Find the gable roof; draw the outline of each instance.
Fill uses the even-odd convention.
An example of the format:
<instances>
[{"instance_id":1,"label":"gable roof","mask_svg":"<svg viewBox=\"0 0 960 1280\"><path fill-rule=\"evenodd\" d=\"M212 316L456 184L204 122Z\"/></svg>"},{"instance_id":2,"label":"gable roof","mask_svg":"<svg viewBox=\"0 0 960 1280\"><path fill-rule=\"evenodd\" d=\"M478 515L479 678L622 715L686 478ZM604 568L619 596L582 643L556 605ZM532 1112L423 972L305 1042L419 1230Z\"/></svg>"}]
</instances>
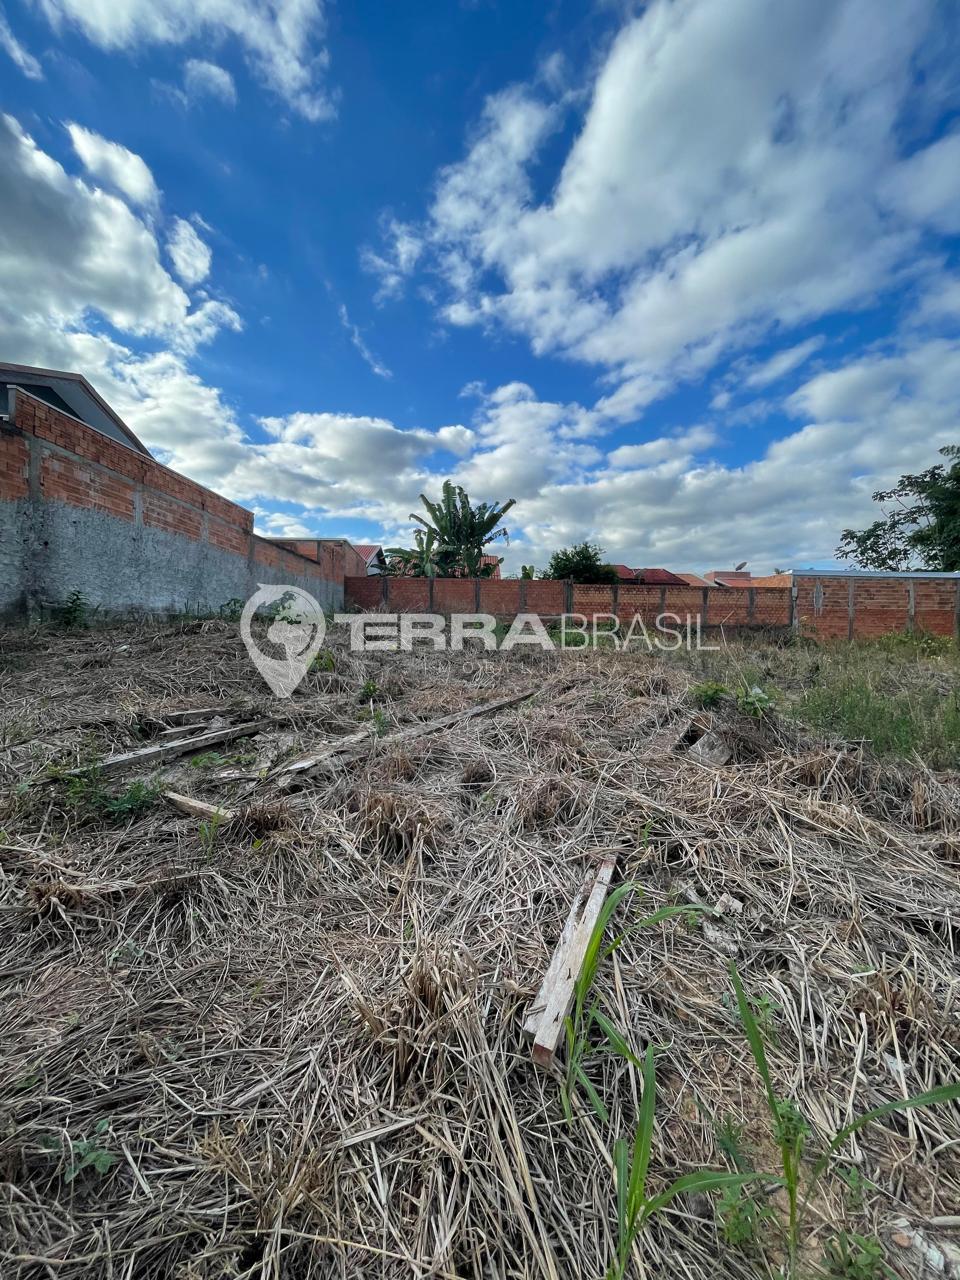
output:
<instances>
[{"instance_id":1,"label":"gable roof","mask_svg":"<svg viewBox=\"0 0 960 1280\"><path fill-rule=\"evenodd\" d=\"M661 568L642 568L634 571L635 575L644 585L668 585L681 586L688 585L684 578L668 570Z\"/></svg>"},{"instance_id":2,"label":"gable roof","mask_svg":"<svg viewBox=\"0 0 960 1280\"><path fill-rule=\"evenodd\" d=\"M685 584L701 588L706 587L710 588L717 587L724 588L726 584L721 582L708 580L701 575L691 572L681 572L677 575Z\"/></svg>"},{"instance_id":3,"label":"gable roof","mask_svg":"<svg viewBox=\"0 0 960 1280\"><path fill-rule=\"evenodd\" d=\"M618 577L622 580L634 581L636 578L636 571L628 566L623 564L614 564L609 566L616 570Z\"/></svg>"},{"instance_id":4,"label":"gable roof","mask_svg":"<svg viewBox=\"0 0 960 1280\"><path fill-rule=\"evenodd\" d=\"M49 403L92 428L121 441L146 456L152 456L146 447L82 374L0 361L0 384L19 386L29 393Z\"/></svg>"},{"instance_id":5,"label":"gable roof","mask_svg":"<svg viewBox=\"0 0 960 1280\"><path fill-rule=\"evenodd\" d=\"M383 556L382 548L380 544L365 544L351 543L354 549L368 565Z\"/></svg>"}]
</instances>

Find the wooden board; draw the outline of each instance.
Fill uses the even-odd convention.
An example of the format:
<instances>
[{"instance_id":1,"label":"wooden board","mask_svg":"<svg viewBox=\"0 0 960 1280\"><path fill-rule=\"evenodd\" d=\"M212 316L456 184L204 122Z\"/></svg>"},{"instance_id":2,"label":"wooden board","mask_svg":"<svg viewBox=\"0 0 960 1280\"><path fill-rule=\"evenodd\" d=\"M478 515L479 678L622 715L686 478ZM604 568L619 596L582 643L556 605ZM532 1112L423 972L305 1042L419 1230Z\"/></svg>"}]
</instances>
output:
<instances>
[{"instance_id":1,"label":"wooden board","mask_svg":"<svg viewBox=\"0 0 960 1280\"><path fill-rule=\"evenodd\" d=\"M375 740L383 746L429 734L453 726L477 716L493 713L533 697L538 689L529 689L524 692L494 701L475 705L439 718L410 725L379 738L372 727L344 737L326 745L318 751L286 763L277 770L275 774L293 774L305 772L324 762L337 758L348 758L368 741Z\"/></svg>"},{"instance_id":2,"label":"wooden board","mask_svg":"<svg viewBox=\"0 0 960 1280\"><path fill-rule=\"evenodd\" d=\"M612 853L605 856L597 871L579 918L568 933L566 925L557 948L532 1009L542 1009L533 1044L533 1060L541 1067L548 1068L553 1065L556 1051L564 1030L564 1023L573 1000L575 985L581 970L588 944L605 899L616 864L617 855Z\"/></svg>"},{"instance_id":3,"label":"wooden board","mask_svg":"<svg viewBox=\"0 0 960 1280\"><path fill-rule=\"evenodd\" d=\"M215 819L221 822L231 822L236 816L235 811L207 803L173 791L164 791L163 795L166 800L183 813L205 819Z\"/></svg>"},{"instance_id":4,"label":"wooden board","mask_svg":"<svg viewBox=\"0 0 960 1280\"><path fill-rule=\"evenodd\" d=\"M171 741L167 741L132 751L108 757L98 762L96 767L102 772L111 772L134 765L155 763L189 752L260 732L271 725L272 721L265 719ZM69 771L74 775L86 773L86 768Z\"/></svg>"}]
</instances>

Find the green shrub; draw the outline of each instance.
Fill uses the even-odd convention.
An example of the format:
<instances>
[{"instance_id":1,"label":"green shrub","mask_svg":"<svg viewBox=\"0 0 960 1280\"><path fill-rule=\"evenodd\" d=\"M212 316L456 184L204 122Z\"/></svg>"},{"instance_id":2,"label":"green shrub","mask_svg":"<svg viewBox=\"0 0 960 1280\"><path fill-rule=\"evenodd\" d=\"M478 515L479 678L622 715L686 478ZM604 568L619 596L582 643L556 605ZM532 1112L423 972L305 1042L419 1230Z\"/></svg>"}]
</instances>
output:
<instances>
[{"instance_id":1,"label":"green shrub","mask_svg":"<svg viewBox=\"0 0 960 1280\"><path fill-rule=\"evenodd\" d=\"M724 684L711 680L707 680L690 687L690 696L695 705L708 710L718 705L729 692Z\"/></svg>"}]
</instances>

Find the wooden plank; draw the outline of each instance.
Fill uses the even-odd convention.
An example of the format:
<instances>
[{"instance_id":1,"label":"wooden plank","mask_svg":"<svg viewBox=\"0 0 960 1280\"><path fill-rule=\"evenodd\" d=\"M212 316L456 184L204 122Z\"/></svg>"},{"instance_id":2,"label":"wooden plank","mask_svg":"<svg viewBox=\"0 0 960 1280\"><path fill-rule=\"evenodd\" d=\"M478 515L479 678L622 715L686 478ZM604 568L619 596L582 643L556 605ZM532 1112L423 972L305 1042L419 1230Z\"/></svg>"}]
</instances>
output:
<instances>
[{"instance_id":1,"label":"wooden plank","mask_svg":"<svg viewBox=\"0 0 960 1280\"><path fill-rule=\"evenodd\" d=\"M576 894L537 995L530 1007L523 1028L524 1034L531 1041L535 1039L552 990L556 982L577 927L582 917L585 902L596 880L597 868L591 866Z\"/></svg>"},{"instance_id":2,"label":"wooden plank","mask_svg":"<svg viewBox=\"0 0 960 1280\"><path fill-rule=\"evenodd\" d=\"M606 896L615 867L617 855L613 853L606 856L600 865L579 921L573 931L566 949L553 970L553 980L549 989L544 989L538 999L543 1008L533 1046L533 1060L539 1067L550 1068L553 1064L558 1044L563 1033L564 1023L573 999L575 984L580 973L589 941Z\"/></svg>"},{"instance_id":3,"label":"wooden plank","mask_svg":"<svg viewBox=\"0 0 960 1280\"><path fill-rule=\"evenodd\" d=\"M260 732L274 723L270 720L264 719L177 740L165 742L108 757L98 762L96 767L102 772L112 772L131 765L156 763L189 752ZM88 769L80 768L69 772L74 775L86 773Z\"/></svg>"},{"instance_id":4,"label":"wooden plank","mask_svg":"<svg viewBox=\"0 0 960 1280\"><path fill-rule=\"evenodd\" d=\"M377 739L373 726L359 732L348 735L326 745L320 750L283 764L272 776L305 772L324 762L340 757L347 758L358 753L358 749L368 741L375 740L385 746L433 733L478 716L504 709L533 697L538 689L529 689L519 694L514 694L502 699L476 705L430 721L415 723Z\"/></svg>"},{"instance_id":5,"label":"wooden plank","mask_svg":"<svg viewBox=\"0 0 960 1280\"><path fill-rule=\"evenodd\" d=\"M231 822L236 816L235 811L207 803L173 791L164 791L163 795L166 800L183 813L204 819L215 819L221 822Z\"/></svg>"}]
</instances>

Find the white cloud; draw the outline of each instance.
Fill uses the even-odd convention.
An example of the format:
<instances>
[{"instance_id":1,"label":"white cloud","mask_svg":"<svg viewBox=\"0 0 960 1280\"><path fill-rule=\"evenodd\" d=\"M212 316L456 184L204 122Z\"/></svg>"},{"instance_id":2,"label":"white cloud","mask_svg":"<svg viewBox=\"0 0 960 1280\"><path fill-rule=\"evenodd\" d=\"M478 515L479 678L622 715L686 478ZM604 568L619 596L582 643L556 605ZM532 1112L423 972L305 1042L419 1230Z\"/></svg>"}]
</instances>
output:
<instances>
[{"instance_id":1,"label":"white cloud","mask_svg":"<svg viewBox=\"0 0 960 1280\"><path fill-rule=\"evenodd\" d=\"M607 462L613 468L626 470L649 466L670 460L684 460L708 448L716 442L717 434L712 427L701 425L679 432L672 436L661 437L639 444L622 446L614 450L608 455Z\"/></svg>"},{"instance_id":2,"label":"white cloud","mask_svg":"<svg viewBox=\"0 0 960 1280\"><path fill-rule=\"evenodd\" d=\"M412 273L423 251L423 241L411 225L390 217L382 219L381 234L384 242L382 251L378 253L368 246L361 251L360 260L364 270L378 277L380 282L375 298L378 303L401 296L407 279Z\"/></svg>"},{"instance_id":3,"label":"white cloud","mask_svg":"<svg viewBox=\"0 0 960 1280\"><path fill-rule=\"evenodd\" d=\"M200 344L211 341L221 329L240 326L238 314L225 303L208 298L193 308L186 293L163 268L155 233L121 200L69 174L34 142L11 116L0 116L0 168L8 180L0 207L0 348L11 361L81 371L158 454L208 484L229 473L242 454L242 437L233 413L218 390L205 385L189 368L187 360ZM104 336L102 320L123 337ZM147 338L154 350L137 350L138 340Z\"/></svg>"},{"instance_id":4,"label":"white cloud","mask_svg":"<svg viewBox=\"0 0 960 1280\"><path fill-rule=\"evenodd\" d=\"M776 353L764 362L754 366L744 377L744 384L751 388L763 388L777 381L798 368L822 347L825 340L820 334L801 343Z\"/></svg>"},{"instance_id":5,"label":"white cloud","mask_svg":"<svg viewBox=\"0 0 960 1280\"><path fill-rule=\"evenodd\" d=\"M155 235L120 199L67 174L55 160L40 149L11 116L0 116L0 168L6 179L0 211L0 295L23 316L57 316L63 324L79 322L87 311L98 312L119 330L137 334L161 334L182 327L189 311L189 298L161 266Z\"/></svg>"},{"instance_id":6,"label":"white cloud","mask_svg":"<svg viewBox=\"0 0 960 1280\"><path fill-rule=\"evenodd\" d=\"M894 168L883 183L883 195L899 213L918 222L927 223L944 234L960 233L960 130L944 137L912 155Z\"/></svg>"},{"instance_id":7,"label":"white cloud","mask_svg":"<svg viewBox=\"0 0 960 1280\"><path fill-rule=\"evenodd\" d=\"M348 334L351 342L364 361L377 376L386 379L392 378L392 371L383 364L371 351L367 345L358 327L351 322L347 309L343 303L338 306L338 315L342 326Z\"/></svg>"},{"instance_id":8,"label":"white cloud","mask_svg":"<svg viewBox=\"0 0 960 1280\"><path fill-rule=\"evenodd\" d=\"M212 253L209 247L199 236L190 222L180 218L175 218L167 242L167 248L175 269L181 280L189 286L197 285L209 275L212 258Z\"/></svg>"},{"instance_id":9,"label":"white cloud","mask_svg":"<svg viewBox=\"0 0 960 1280\"><path fill-rule=\"evenodd\" d=\"M325 23L322 0L274 0L268 5L255 0L115 0L98 4L86 0L37 0L38 6L55 28L74 26L101 49L131 51L153 44L180 45L189 40L219 41L231 35L240 42L252 66L265 84L310 122L328 119L335 114L334 97L321 85L330 59L323 42Z\"/></svg>"},{"instance_id":10,"label":"white cloud","mask_svg":"<svg viewBox=\"0 0 960 1280\"><path fill-rule=\"evenodd\" d=\"M615 385L607 406L627 420L678 382L699 376L725 354L828 314L872 305L885 290L934 266L922 243L927 228L951 229L958 216L956 139L945 139L902 161L903 140L925 115L917 106L917 69L928 86L940 84L936 0L877 6L867 0L727 0L654 0L623 26L587 89L584 118L554 175L546 145L584 96L568 91L552 99L545 83L517 86L489 98L462 160L440 171L428 217L407 232L422 248L404 271L389 248L366 259L382 276L381 296L397 293L416 266L429 267L444 283L439 305L444 320L458 326L502 326L526 338L535 354L558 354L594 365ZM802 343L792 353L807 359Z\"/></svg>"},{"instance_id":11,"label":"white cloud","mask_svg":"<svg viewBox=\"0 0 960 1280\"><path fill-rule=\"evenodd\" d=\"M132 203L150 209L155 208L159 200L159 192L152 173L141 157L121 145L75 123L69 123L67 127L74 150L87 171L94 177L117 189Z\"/></svg>"},{"instance_id":12,"label":"white cloud","mask_svg":"<svg viewBox=\"0 0 960 1280\"><path fill-rule=\"evenodd\" d=\"M14 63L28 79L39 80L43 78L43 71L38 60L31 54L26 49L14 35L4 14L0 7L0 48L12 59Z\"/></svg>"},{"instance_id":13,"label":"white cloud","mask_svg":"<svg viewBox=\"0 0 960 1280\"><path fill-rule=\"evenodd\" d=\"M219 65L204 60L189 59L184 66L184 85L188 100L195 101L205 97L213 97L228 105L234 105L237 98L235 83L230 73Z\"/></svg>"}]
</instances>

